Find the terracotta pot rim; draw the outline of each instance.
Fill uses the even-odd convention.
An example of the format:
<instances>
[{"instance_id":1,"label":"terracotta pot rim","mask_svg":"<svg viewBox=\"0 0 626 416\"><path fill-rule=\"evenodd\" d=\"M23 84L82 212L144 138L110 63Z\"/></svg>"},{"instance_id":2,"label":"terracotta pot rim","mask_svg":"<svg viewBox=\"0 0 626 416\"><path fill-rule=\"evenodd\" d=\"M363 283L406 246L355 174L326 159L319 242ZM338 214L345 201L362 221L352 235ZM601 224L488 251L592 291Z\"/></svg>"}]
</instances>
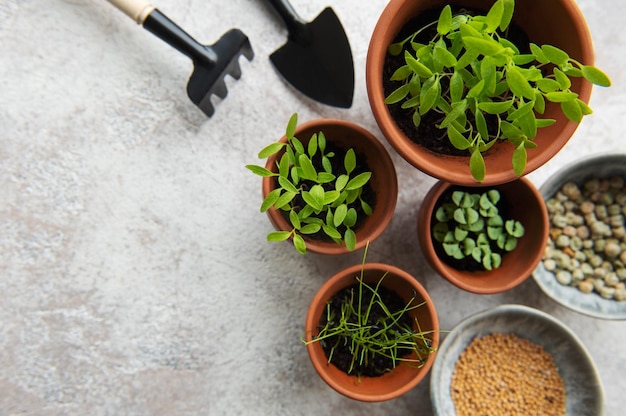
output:
<instances>
[{"instance_id":1,"label":"terracotta pot rim","mask_svg":"<svg viewBox=\"0 0 626 416\"><path fill-rule=\"evenodd\" d=\"M360 273L362 266L366 271L381 272L389 272L387 279L392 276L409 284L426 302L424 306L427 310L433 324L432 347L437 348L439 344L439 322L435 306L430 296L422 284L409 273L395 266L377 262L366 262L363 266L358 264L345 268L334 275L322 285L315 295L308 310L305 323L305 340L309 342L312 338L313 330L318 324L320 316L314 313L315 305L324 304L338 291L354 283L351 279ZM306 348L311 362L319 376L334 390L345 396L356 400L368 402L377 402L389 400L400 396L406 393L422 381L434 363L436 351L430 354L424 366L416 370L416 375L407 383L400 388L383 394L359 393L347 388L341 383L333 378L326 370L328 366L325 355L322 349L321 357L316 354L314 350L315 344L308 344ZM356 381L358 376L348 376L352 380ZM341 283L346 280L345 284Z\"/></svg>"},{"instance_id":2,"label":"terracotta pot rim","mask_svg":"<svg viewBox=\"0 0 626 416\"><path fill-rule=\"evenodd\" d=\"M440 196L452 186L464 186L442 181L437 182L431 189L425 198L418 213L418 237L421 249L426 259L438 274L459 288L472 293L481 294L493 294L505 292L516 287L528 279L542 259L549 232L549 219L546 206L540 192L528 178L521 178L516 181L503 184L485 187L486 188L494 188L510 187L518 185L532 196L531 207L537 210L534 220L531 224L524 224L528 234L531 230L534 226L538 241L529 241L526 245L531 246L535 249L530 253L525 252L516 257L515 261L510 255L516 252L507 253L503 258L503 266L491 272L465 272L454 269L437 256L433 244L431 233L431 221L433 210ZM484 284L482 279L489 279L489 276L498 276L498 272L503 273L504 262L511 263L516 261L522 261L526 264L510 278L500 280L495 284L488 285ZM528 235L527 239L532 237ZM521 249L525 247L517 247Z\"/></svg>"},{"instance_id":3,"label":"terracotta pot rim","mask_svg":"<svg viewBox=\"0 0 626 416\"><path fill-rule=\"evenodd\" d=\"M398 187L397 176L393 162L385 147L372 133L362 126L350 121L336 118L322 118L306 121L297 126L295 136L304 131L316 129L324 132L324 126L332 126L347 130L351 130L362 137L362 143L350 145L358 154L360 149L375 157L375 163L368 163L369 170L375 173L387 172L388 176L385 182L386 186L382 190L384 198L377 198L377 203L371 216L365 218L363 224L356 230L357 236L357 243L354 251L364 248L368 241L373 241L382 234L391 220L397 203ZM305 238L308 252L329 255L337 255L351 253L344 244L338 244L332 241L323 241ZM270 221L276 230L291 231L290 225L280 212L271 207L267 212ZM264 177L262 181L262 193L263 199L273 188L272 178ZM274 169L276 157L270 157L267 161L265 167L270 170ZM286 136L283 135L279 141L286 142ZM333 142L332 138L327 138L328 142ZM368 147L363 147L365 143Z\"/></svg>"},{"instance_id":4,"label":"terracotta pot rim","mask_svg":"<svg viewBox=\"0 0 626 416\"><path fill-rule=\"evenodd\" d=\"M393 148L409 163L426 174L438 179L469 186L483 186L509 182L518 179L511 167L495 170L486 157L487 173L482 183L477 183L470 174L468 164L469 156L453 156L437 154L415 143L404 134L394 121L384 101L383 82L383 69L386 50L389 44L409 18L404 18L400 27L396 24L400 19L397 14L412 6L405 6L406 3L416 3L411 0L391 0L382 13L376 25L371 38L366 59L366 85L371 109L380 129ZM537 149L530 150L526 168L524 174L528 174L546 163L566 144L580 124L567 120L561 115L557 125L544 128L538 133L537 139L542 140ZM575 30L573 36L577 35L582 56L576 58L586 64L593 64L593 47L590 33L582 13L573 0L557 0L564 11L564 15L569 17ZM580 99L588 104L592 87L588 82L582 82L578 91ZM507 155L513 150L503 146L502 153ZM444 0L436 0L431 5L441 4ZM451 168L452 163L456 168Z\"/></svg>"}]
</instances>

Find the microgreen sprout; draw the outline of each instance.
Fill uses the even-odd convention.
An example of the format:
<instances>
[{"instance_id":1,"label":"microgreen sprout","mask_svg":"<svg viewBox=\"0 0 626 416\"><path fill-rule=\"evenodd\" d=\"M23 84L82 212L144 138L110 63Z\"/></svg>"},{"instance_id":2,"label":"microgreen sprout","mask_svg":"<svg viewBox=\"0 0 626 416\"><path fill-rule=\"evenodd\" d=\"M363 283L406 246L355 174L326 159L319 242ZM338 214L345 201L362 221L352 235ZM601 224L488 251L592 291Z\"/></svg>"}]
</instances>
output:
<instances>
[{"instance_id":1,"label":"microgreen sprout","mask_svg":"<svg viewBox=\"0 0 626 416\"><path fill-rule=\"evenodd\" d=\"M271 242L283 241L292 237L296 251L306 254L306 243L303 235L325 234L338 244L344 243L349 250L354 251L356 244L356 234L354 229L358 221L359 211L369 216L372 212L372 207L363 197L363 190L373 174L368 171L357 173L357 158L354 149L348 149L343 156L327 150L327 139L323 131L314 134L304 143L295 136L298 115L294 113L289 120L286 130L287 142L275 142L262 149L258 156L263 159L282 152L277 161L275 171L256 165L245 166L252 172L263 177L275 177L277 186L264 199L260 208L262 213L271 208L283 211L293 228L288 231L275 231L268 234L267 240ZM342 156L343 160L338 172L331 160Z\"/></svg>"},{"instance_id":2,"label":"microgreen sprout","mask_svg":"<svg viewBox=\"0 0 626 416\"><path fill-rule=\"evenodd\" d=\"M326 314L318 334L309 341L304 341L306 345L319 341L327 352L328 362L332 363L336 352L341 348L348 347L350 354L350 361L345 370L349 374L362 375L362 369L370 364L375 366L375 375L380 375L393 369L400 363L418 368L424 365L429 355L435 351L429 336L433 331L422 331L419 321L408 314L412 311L424 305L426 301L420 302L416 301L416 291L413 296L400 310L393 309L383 301L384 279L389 276L386 271L375 284L367 284L364 280L364 267L367 250L366 246L360 275L355 277L358 283L341 292L340 311L332 307L331 300L327 303ZM379 367L382 362L390 365L383 368Z\"/></svg>"},{"instance_id":3,"label":"microgreen sprout","mask_svg":"<svg viewBox=\"0 0 626 416\"><path fill-rule=\"evenodd\" d=\"M514 0L497 0L486 15L453 14L449 4L444 7L438 19L399 42L390 45L388 52L393 55L404 53L405 64L393 72L391 80L403 83L386 97L385 102L389 105L400 103L402 108L412 112L413 125L419 127L423 115L431 111L440 113L438 128L443 130L452 145L459 150L468 151L470 171L476 181L483 182L486 169L483 154L499 140L508 140L515 148L512 158L512 166L516 176L521 176L526 166L527 150L538 146L534 141L538 129L555 123L554 119L537 117L544 113L547 102L557 103L568 120L579 122L592 111L571 88L571 77L581 77L598 86L610 86L611 82L608 76L598 68L578 62L561 49L548 44L540 46L530 42L528 53L521 53L519 48L505 37L512 18L514 9ZM417 42L416 37L429 28L437 28L434 37L425 43ZM488 128L489 119L495 119L495 126Z\"/></svg>"},{"instance_id":4,"label":"microgreen sprout","mask_svg":"<svg viewBox=\"0 0 626 416\"><path fill-rule=\"evenodd\" d=\"M436 222L432 230L434 239L440 244L447 255L457 260L466 258L471 259L487 270L497 269L501 264L502 258L501 253L509 252L516 248L518 239L522 237L525 231L523 225L518 221L511 219L504 220L499 212L497 205L500 199L500 192L494 188L482 193L472 193L461 191L452 191L451 202L442 203L435 211Z\"/></svg>"}]
</instances>

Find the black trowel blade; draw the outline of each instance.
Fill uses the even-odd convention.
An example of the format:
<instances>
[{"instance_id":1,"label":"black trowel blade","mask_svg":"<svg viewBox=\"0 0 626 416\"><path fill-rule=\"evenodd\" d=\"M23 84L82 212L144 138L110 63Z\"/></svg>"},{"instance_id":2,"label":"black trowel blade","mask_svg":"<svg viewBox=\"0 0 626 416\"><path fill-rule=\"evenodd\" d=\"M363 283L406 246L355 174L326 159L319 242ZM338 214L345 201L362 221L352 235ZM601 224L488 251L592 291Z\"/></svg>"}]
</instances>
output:
<instances>
[{"instance_id":1,"label":"black trowel blade","mask_svg":"<svg viewBox=\"0 0 626 416\"><path fill-rule=\"evenodd\" d=\"M352 52L346 35L342 25L337 16L331 8L325 8L315 20L306 25L307 34L306 39L289 39L286 44L276 51L270 57L271 61L277 70L288 83L305 95L312 99L328 105L344 108L348 108L352 105L354 89L354 70Z\"/></svg>"}]
</instances>

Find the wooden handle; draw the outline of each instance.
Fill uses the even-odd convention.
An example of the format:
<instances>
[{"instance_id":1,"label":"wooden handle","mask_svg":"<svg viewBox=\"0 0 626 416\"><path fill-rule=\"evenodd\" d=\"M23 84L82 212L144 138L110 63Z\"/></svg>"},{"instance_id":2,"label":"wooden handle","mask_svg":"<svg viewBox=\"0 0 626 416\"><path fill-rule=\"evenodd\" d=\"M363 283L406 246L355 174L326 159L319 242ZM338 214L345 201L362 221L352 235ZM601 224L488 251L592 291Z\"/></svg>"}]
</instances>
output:
<instances>
[{"instance_id":1,"label":"wooden handle","mask_svg":"<svg viewBox=\"0 0 626 416\"><path fill-rule=\"evenodd\" d=\"M143 23L149 14L156 9L149 1L143 0L106 0L108 1L128 16L139 24L143 24Z\"/></svg>"}]
</instances>

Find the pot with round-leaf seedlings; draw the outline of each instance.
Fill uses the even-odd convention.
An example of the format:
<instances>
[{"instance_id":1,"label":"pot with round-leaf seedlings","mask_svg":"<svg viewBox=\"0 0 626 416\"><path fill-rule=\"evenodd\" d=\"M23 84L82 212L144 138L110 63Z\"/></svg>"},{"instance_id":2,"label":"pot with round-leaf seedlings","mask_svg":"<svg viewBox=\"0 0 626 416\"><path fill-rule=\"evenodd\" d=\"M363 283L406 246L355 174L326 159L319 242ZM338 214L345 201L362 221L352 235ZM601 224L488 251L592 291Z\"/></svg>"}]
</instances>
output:
<instances>
[{"instance_id":1,"label":"pot with round-leaf seedlings","mask_svg":"<svg viewBox=\"0 0 626 416\"><path fill-rule=\"evenodd\" d=\"M440 181L434 185L426 195L418 213L418 237L421 249L429 264L442 276L460 288L475 293L496 293L508 290L518 285L528 278L542 257L548 237L549 226L547 211L539 192L529 180L522 178L509 183L487 187L465 187Z\"/></svg>"},{"instance_id":2,"label":"pot with round-leaf seedlings","mask_svg":"<svg viewBox=\"0 0 626 416\"><path fill-rule=\"evenodd\" d=\"M369 132L362 127L348 121L333 119L317 119L298 125L297 114L292 114L287 126L285 136L261 150L258 158L267 159L265 166L246 165L252 172L262 177L263 200L260 210L267 213L276 230L268 234L267 239L272 242L291 240L297 251L303 254L309 251L324 254L341 254L363 248L367 241L372 241L382 233L392 217L396 205L398 188L396 173L391 158L382 144Z\"/></svg>"},{"instance_id":3,"label":"pot with round-leaf seedlings","mask_svg":"<svg viewBox=\"0 0 626 416\"><path fill-rule=\"evenodd\" d=\"M439 179L469 186L498 184L513 180L541 166L557 153L569 139L584 116L591 113L588 103L592 85L610 86L610 78L593 65L593 49L590 35L583 16L573 0L554 0L543 2L515 2L511 0L462 0L417 2L412 0L392 0L382 14L374 32L368 53L367 76L368 91L373 112L381 129L394 148L408 161L419 169Z\"/></svg>"}]
</instances>

